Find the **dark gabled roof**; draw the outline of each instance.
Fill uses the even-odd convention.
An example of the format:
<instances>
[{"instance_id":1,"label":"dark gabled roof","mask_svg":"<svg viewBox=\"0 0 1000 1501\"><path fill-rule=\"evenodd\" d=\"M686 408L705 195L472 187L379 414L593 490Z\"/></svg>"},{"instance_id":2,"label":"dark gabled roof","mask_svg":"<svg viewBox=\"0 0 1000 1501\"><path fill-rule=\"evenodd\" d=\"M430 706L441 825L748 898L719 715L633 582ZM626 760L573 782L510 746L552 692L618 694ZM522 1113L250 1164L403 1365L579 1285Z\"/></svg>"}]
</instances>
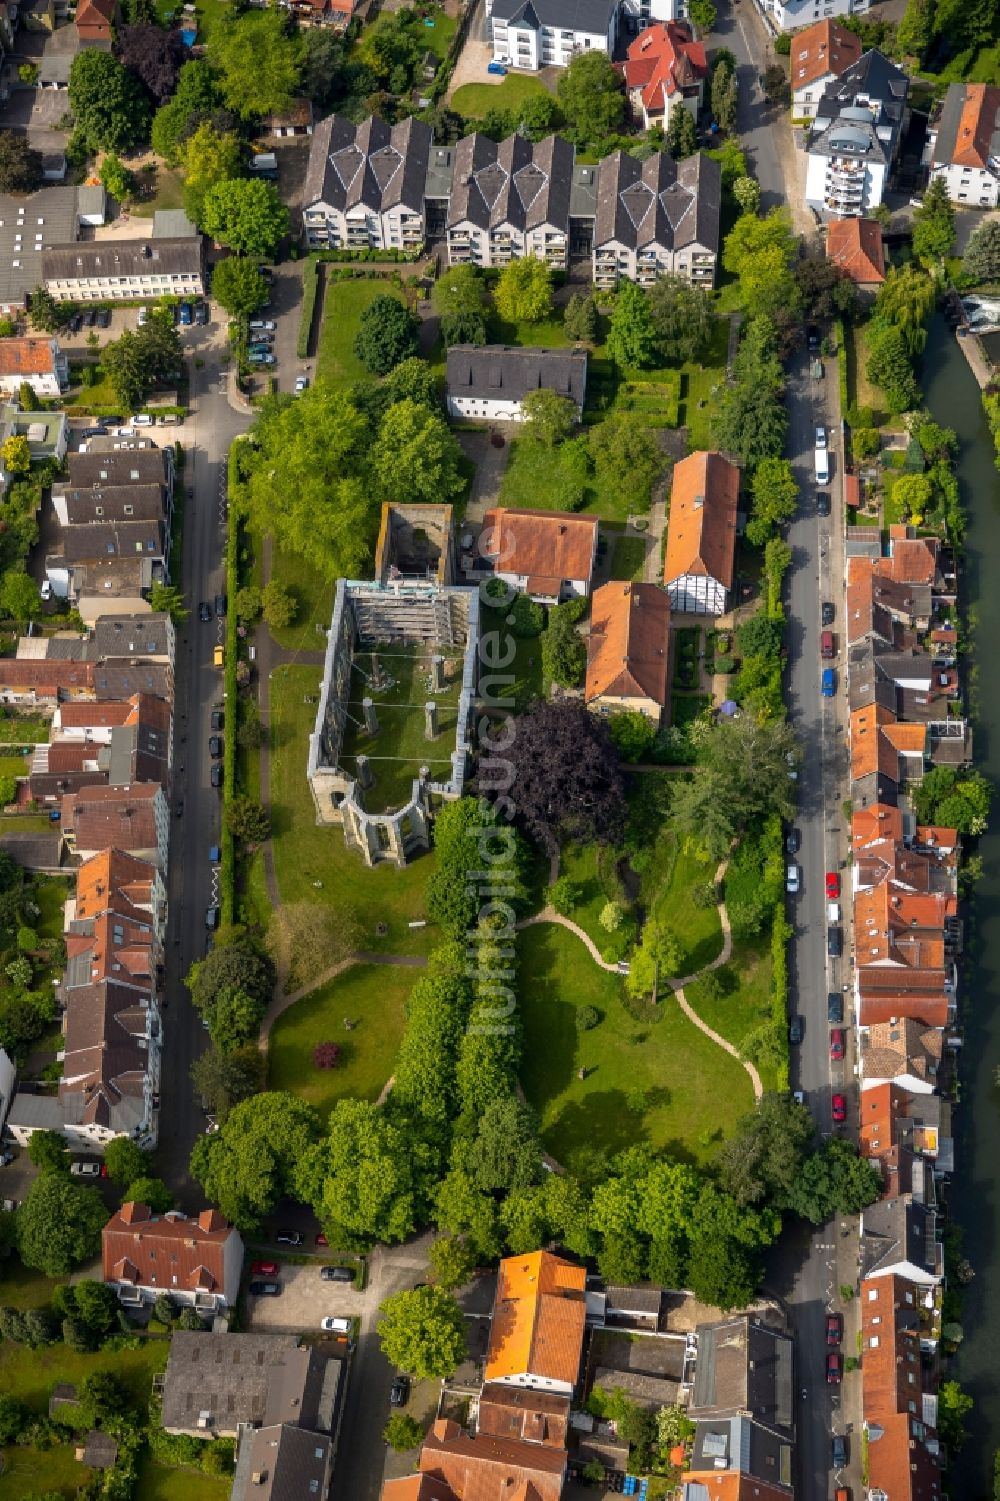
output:
<instances>
[{"instance_id":1,"label":"dark gabled roof","mask_svg":"<svg viewBox=\"0 0 1000 1501\"><path fill-rule=\"evenodd\" d=\"M42 251L42 282L116 277L197 274L202 270L202 237L198 235L189 239L105 240L60 245Z\"/></svg>"},{"instance_id":2,"label":"dark gabled roof","mask_svg":"<svg viewBox=\"0 0 1000 1501\"><path fill-rule=\"evenodd\" d=\"M73 487L64 491L67 519L70 525L88 524L92 522L157 521L165 516L166 493L162 485L154 484L112 485L81 489Z\"/></svg>"},{"instance_id":3,"label":"dark gabled roof","mask_svg":"<svg viewBox=\"0 0 1000 1501\"><path fill-rule=\"evenodd\" d=\"M638 250L652 244L675 250L697 243L717 253L721 207L721 169L719 163L699 152L679 163L663 151L641 161L619 150L600 164L595 239L596 247L613 241Z\"/></svg>"},{"instance_id":4,"label":"dark gabled roof","mask_svg":"<svg viewBox=\"0 0 1000 1501\"><path fill-rule=\"evenodd\" d=\"M64 528L62 535L62 555L69 563L88 562L103 562L108 559L134 560L141 558L159 558L163 555L165 536L163 520L129 520L118 522L96 521Z\"/></svg>"},{"instance_id":5,"label":"dark gabled roof","mask_svg":"<svg viewBox=\"0 0 1000 1501\"><path fill-rule=\"evenodd\" d=\"M809 151L815 150L814 143L849 110L850 124L860 126L867 122L870 127L890 128L894 138L900 129L909 86L908 76L877 49L871 49L827 86L818 102L813 132L809 141Z\"/></svg>"},{"instance_id":6,"label":"dark gabled roof","mask_svg":"<svg viewBox=\"0 0 1000 1501\"><path fill-rule=\"evenodd\" d=\"M138 615L104 616L96 621L92 635L97 659L169 657L174 633L170 617L163 612Z\"/></svg>"},{"instance_id":7,"label":"dark gabled roof","mask_svg":"<svg viewBox=\"0 0 1000 1501\"><path fill-rule=\"evenodd\" d=\"M516 133L499 144L479 133L471 134L456 145L448 218L449 227L468 222L486 230L507 224L523 232L549 223L563 230L567 229L573 176L574 147L563 137L552 135L537 144Z\"/></svg>"},{"instance_id":8,"label":"dark gabled roof","mask_svg":"<svg viewBox=\"0 0 1000 1501\"><path fill-rule=\"evenodd\" d=\"M543 26L607 36L612 15L617 8L617 0L494 0L491 14L493 18L523 27L538 29Z\"/></svg>"},{"instance_id":9,"label":"dark gabled roof","mask_svg":"<svg viewBox=\"0 0 1000 1501\"><path fill-rule=\"evenodd\" d=\"M70 485L81 489L96 486L121 486L135 484L166 483L168 470L166 450L151 444L146 448L103 452L92 447L86 452L71 452L67 457Z\"/></svg>"},{"instance_id":10,"label":"dark gabled roof","mask_svg":"<svg viewBox=\"0 0 1000 1501\"><path fill-rule=\"evenodd\" d=\"M391 127L378 117L371 116L359 125L337 114L320 121L312 135L304 191L304 207L321 202L345 212L361 205L377 214L399 206L421 213L423 207L423 195L433 140L431 127L410 117Z\"/></svg>"},{"instance_id":11,"label":"dark gabled roof","mask_svg":"<svg viewBox=\"0 0 1000 1501\"><path fill-rule=\"evenodd\" d=\"M490 346L454 345L447 351L446 386L448 396L519 401L531 392L540 389L549 389L582 407L585 398L587 365L586 351L574 349L514 348L498 345Z\"/></svg>"},{"instance_id":12,"label":"dark gabled roof","mask_svg":"<svg viewBox=\"0 0 1000 1501\"><path fill-rule=\"evenodd\" d=\"M230 1501L297 1501L322 1496L330 1458L331 1443L327 1437L286 1423L244 1430L240 1439L237 1463Z\"/></svg>"}]
</instances>

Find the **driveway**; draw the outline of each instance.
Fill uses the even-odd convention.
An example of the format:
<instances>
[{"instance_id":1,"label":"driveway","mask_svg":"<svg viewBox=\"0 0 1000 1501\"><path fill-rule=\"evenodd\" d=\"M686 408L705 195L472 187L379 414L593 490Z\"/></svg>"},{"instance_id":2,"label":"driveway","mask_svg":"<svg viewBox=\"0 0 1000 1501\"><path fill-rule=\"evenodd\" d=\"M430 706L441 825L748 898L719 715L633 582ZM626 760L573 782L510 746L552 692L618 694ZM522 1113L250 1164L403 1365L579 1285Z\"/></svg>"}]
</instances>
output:
<instances>
[{"instance_id":1,"label":"driveway","mask_svg":"<svg viewBox=\"0 0 1000 1501\"><path fill-rule=\"evenodd\" d=\"M280 1270L281 1297L246 1297L247 1325L255 1331L282 1332L303 1332L318 1331L321 1319L325 1317L361 1317L366 1310L369 1293L357 1291L351 1284L321 1281L319 1265L295 1265L283 1263Z\"/></svg>"}]
</instances>

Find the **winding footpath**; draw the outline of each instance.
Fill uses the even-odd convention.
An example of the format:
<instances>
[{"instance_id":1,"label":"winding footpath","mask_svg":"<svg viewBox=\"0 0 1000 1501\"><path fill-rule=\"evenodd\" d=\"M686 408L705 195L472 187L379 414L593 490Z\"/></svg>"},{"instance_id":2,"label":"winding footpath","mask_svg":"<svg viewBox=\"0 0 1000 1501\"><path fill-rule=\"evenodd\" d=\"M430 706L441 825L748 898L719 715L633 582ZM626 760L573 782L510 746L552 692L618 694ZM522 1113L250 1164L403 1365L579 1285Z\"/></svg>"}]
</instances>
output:
<instances>
[{"instance_id":1,"label":"winding footpath","mask_svg":"<svg viewBox=\"0 0 1000 1501\"><path fill-rule=\"evenodd\" d=\"M761 1099L763 1088L757 1068L749 1061L743 1058L736 1047L707 1024L694 1009L686 997L684 987L693 983L703 975L727 963L732 953L731 927L725 902L720 900L717 908L723 935L723 945L719 955L696 973L679 978L667 980L684 1014L690 1022L722 1049L739 1062L749 1075L756 1100ZM558 924L573 933L585 946L596 964L609 973L619 973L617 964L604 960L593 940L580 926L548 905L538 913L517 923L518 929L545 923ZM717 887L721 887L729 862L724 859L716 870L714 879Z\"/></svg>"}]
</instances>

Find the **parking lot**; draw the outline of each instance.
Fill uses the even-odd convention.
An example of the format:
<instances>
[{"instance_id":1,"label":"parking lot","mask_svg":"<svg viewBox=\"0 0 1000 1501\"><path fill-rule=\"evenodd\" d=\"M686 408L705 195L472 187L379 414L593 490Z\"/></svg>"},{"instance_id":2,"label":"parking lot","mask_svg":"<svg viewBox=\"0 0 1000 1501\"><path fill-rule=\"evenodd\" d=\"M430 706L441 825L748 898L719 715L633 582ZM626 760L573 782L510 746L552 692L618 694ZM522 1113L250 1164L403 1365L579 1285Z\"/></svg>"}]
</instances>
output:
<instances>
[{"instance_id":1,"label":"parking lot","mask_svg":"<svg viewBox=\"0 0 1000 1501\"><path fill-rule=\"evenodd\" d=\"M283 1289L279 1297L252 1297L248 1294L246 1300L248 1326L258 1331L287 1332L319 1332L320 1322L323 1317L360 1317L365 1307L365 1293L357 1291L350 1283L323 1282L320 1277L320 1265L293 1265L279 1262L280 1272L278 1279Z\"/></svg>"}]
</instances>

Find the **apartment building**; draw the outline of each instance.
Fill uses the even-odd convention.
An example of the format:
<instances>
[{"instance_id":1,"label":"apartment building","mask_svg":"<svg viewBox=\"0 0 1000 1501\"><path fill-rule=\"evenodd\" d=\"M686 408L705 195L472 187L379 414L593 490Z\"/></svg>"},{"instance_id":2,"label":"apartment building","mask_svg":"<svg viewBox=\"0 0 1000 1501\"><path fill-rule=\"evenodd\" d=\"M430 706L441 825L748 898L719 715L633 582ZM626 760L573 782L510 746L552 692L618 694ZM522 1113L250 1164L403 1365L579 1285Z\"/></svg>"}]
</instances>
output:
<instances>
[{"instance_id":1,"label":"apartment building","mask_svg":"<svg viewBox=\"0 0 1000 1501\"><path fill-rule=\"evenodd\" d=\"M9 396L18 397L22 385L28 385L38 398L57 398L68 383L68 358L62 353L57 338L30 336L0 340L0 391Z\"/></svg>"},{"instance_id":2,"label":"apartment building","mask_svg":"<svg viewBox=\"0 0 1000 1501\"><path fill-rule=\"evenodd\" d=\"M721 203L721 169L719 163L700 152L678 163L661 151L641 162L621 150L601 162L598 172L597 204L593 243L593 278L596 285L612 289L622 277L650 286L665 273L711 288L714 284L719 243Z\"/></svg>"},{"instance_id":3,"label":"apartment building","mask_svg":"<svg viewBox=\"0 0 1000 1501\"><path fill-rule=\"evenodd\" d=\"M862 15L869 9L872 0L753 0L772 34L786 33L827 18Z\"/></svg>"},{"instance_id":4,"label":"apartment building","mask_svg":"<svg viewBox=\"0 0 1000 1501\"><path fill-rule=\"evenodd\" d=\"M620 19L620 0L487 0L486 13L490 26L494 59L520 70L534 71L551 66L565 67L580 53L593 50L613 55Z\"/></svg>"},{"instance_id":5,"label":"apartment building","mask_svg":"<svg viewBox=\"0 0 1000 1501\"><path fill-rule=\"evenodd\" d=\"M500 144L477 132L459 141L454 152L454 167L447 216L447 236L449 264L503 265L515 258L532 256L560 269L568 266L570 197L575 154L573 146L561 136L551 136L536 144L517 133Z\"/></svg>"},{"instance_id":6,"label":"apartment building","mask_svg":"<svg viewBox=\"0 0 1000 1501\"><path fill-rule=\"evenodd\" d=\"M860 59L862 52L861 40L851 31L829 18L816 21L792 38L790 57L790 81L792 96L792 114L795 119L809 120L815 115L818 102L827 88Z\"/></svg>"},{"instance_id":7,"label":"apartment building","mask_svg":"<svg viewBox=\"0 0 1000 1501\"><path fill-rule=\"evenodd\" d=\"M938 1403L935 1378L921 1360L930 1343L927 1336L935 1311L927 1306L927 1290L902 1274L862 1280L860 1294L863 1410L867 1449L867 1493L871 1501L938 1501L943 1493L941 1473L941 1446L937 1435Z\"/></svg>"},{"instance_id":8,"label":"apartment building","mask_svg":"<svg viewBox=\"0 0 1000 1501\"><path fill-rule=\"evenodd\" d=\"M56 302L123 301L170 296L189 298L203 294L205 289L202 236L127 240L104 240L55 245L42 251L40 280Z\"/></svg>"},{"instance_id":9,"label":"apartment building","mask_svg":"<svg viewBox=\"0 0 1000 1501\"><path fill-rule=\"evenodd\" d=\"M908 76L877 49L870 49L829 84L818 99L807 146L806 204L832 219L869 216L883 199L907 121Z\"/></svg>"},{"instance_id":10,"label":"apartment building","mask_svg":"<svg viewBox=\"0 0 1000 1501\"><path fill-rule=\"evenodd\" d=\"M973 208L994 209L1000 201L1000 88L982 83L953 83L948 87L938 120L930 129L924 159L932 177L943 179L952 202Z\"/></svg>"},{"instance_id":11,"label":"apartment building","mask_svg":"<svg viewBox=\"0 0 1000 1501\"><path fill-rule=\"evenodd\" d=\"M111 1218L102 1230L102 1267L104 1283L112 1288L125 1308L141 1308L152 1304L164 1293L175 1307L190 1306L206 1318L234 1306L238 1297L244 1254L242 1237L217 1209L208 1208L192 1218L176 1210L158 1216L145 1204L129 1200Z\"/></svg>"},{"instance_id":12,"label":"apartment building","mask_svg":"<svg viewBox=\"0 0 1000 1501\"><path fill-rule=\"evenodd\" d=\"M339 115L327 116L313 130L303 195L303 235L309 249L395 249L416 253L425 241L425 198L433 148L433 133L429 126L410 117L391 127L374 115L358 125Z\"/></svg>"},{"instance_id":13,"label":"apartment building","mask_svg":"<svg viewBox=\"0 0 1000 1501\"><path fill-rule=\"evenodd\" d=\"M85 861L106 848L121 849L155 865L161 872L166 873L169 826L169 813L165 793L156 783L138 783L120 787L93 787L64 797L62 805L62 828L70 850Z\"/></svg>"},{"instance_id":14,"label":"apartment building","mask_svg":"<svg viewBox=\"0 0 1000 1501\"><path fill-rule=\"evenodd\" d=\"M83 226L93 227L103 225L106 211L105 189L99 186L50 186L24 197L0 196L0 310L6 317L24 313L29 295L42 281L42 259L47 248L76 240Z\"/></svg>"}]
</instances>

